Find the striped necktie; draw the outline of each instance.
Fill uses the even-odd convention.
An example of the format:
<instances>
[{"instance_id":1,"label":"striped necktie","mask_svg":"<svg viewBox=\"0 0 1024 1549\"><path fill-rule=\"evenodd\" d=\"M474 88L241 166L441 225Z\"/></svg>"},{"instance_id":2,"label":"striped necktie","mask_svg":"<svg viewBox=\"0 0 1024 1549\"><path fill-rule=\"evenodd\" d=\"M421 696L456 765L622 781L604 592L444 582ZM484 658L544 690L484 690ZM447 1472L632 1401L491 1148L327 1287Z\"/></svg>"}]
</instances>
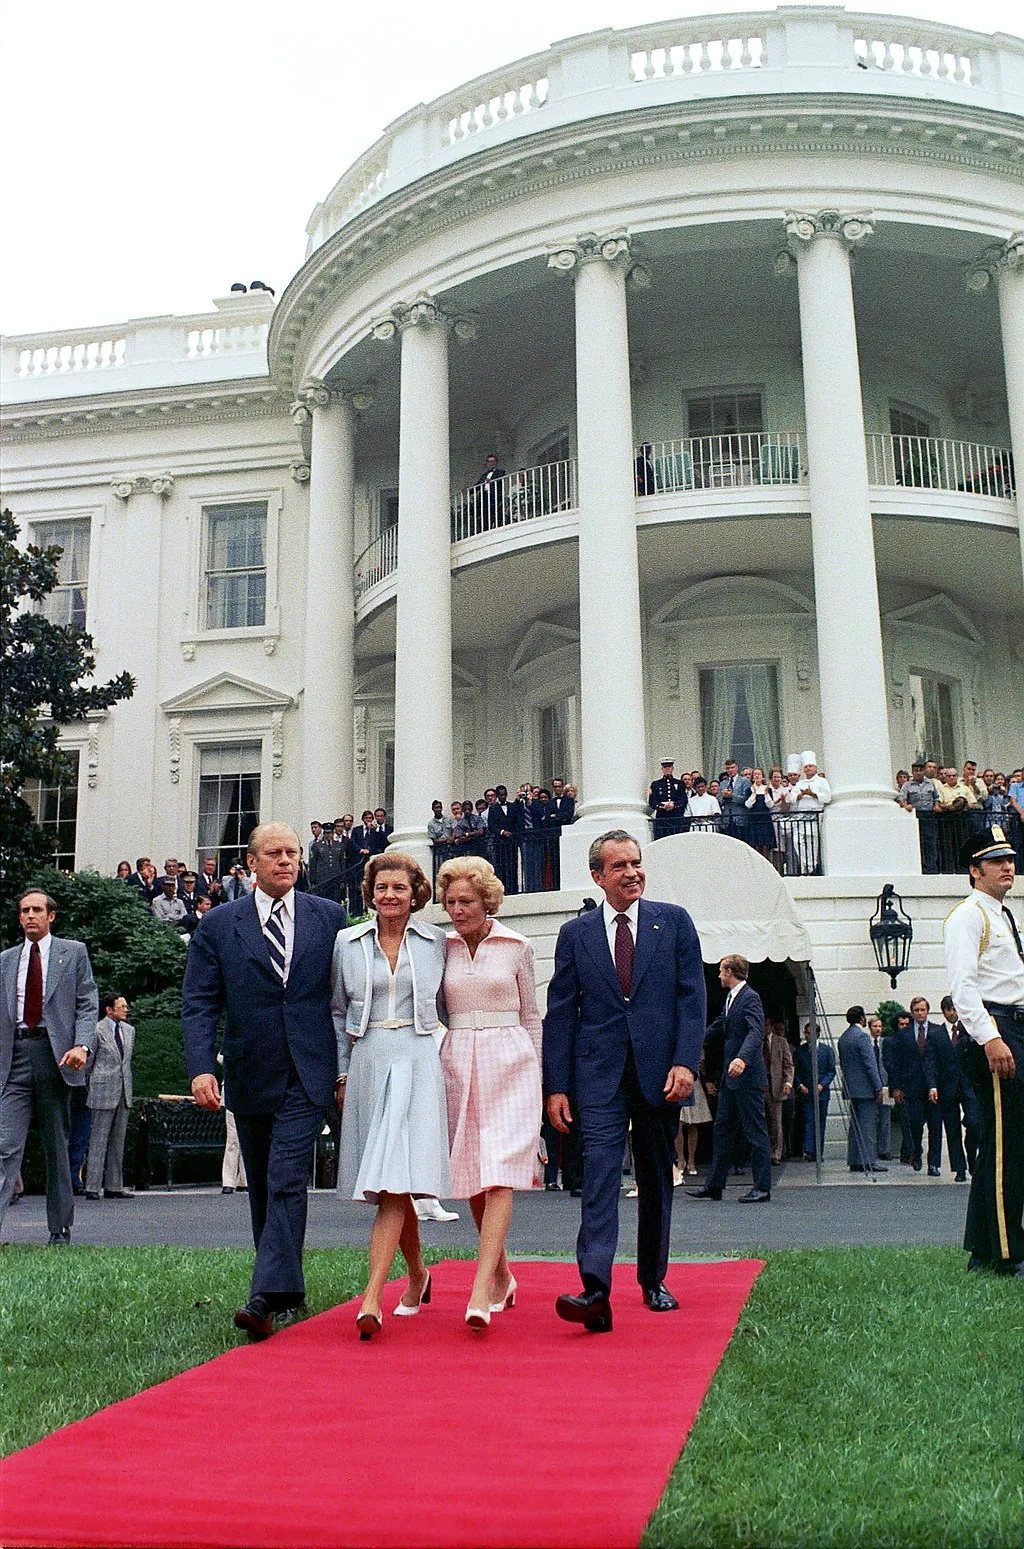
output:
<instances>
[{"instance_id":1,"label":"striped necktie","mask_svg":"<svg viewBox=\"0 0 1024 1549\"><path fill-rule=\"evenodd\" d=\"M286 942L282 923L283 903L282 899L277 899L274 903L267 921L263 928L263 933L266 940L272 964L282 983L286 983Z\"/></svg>"}]
</instances>

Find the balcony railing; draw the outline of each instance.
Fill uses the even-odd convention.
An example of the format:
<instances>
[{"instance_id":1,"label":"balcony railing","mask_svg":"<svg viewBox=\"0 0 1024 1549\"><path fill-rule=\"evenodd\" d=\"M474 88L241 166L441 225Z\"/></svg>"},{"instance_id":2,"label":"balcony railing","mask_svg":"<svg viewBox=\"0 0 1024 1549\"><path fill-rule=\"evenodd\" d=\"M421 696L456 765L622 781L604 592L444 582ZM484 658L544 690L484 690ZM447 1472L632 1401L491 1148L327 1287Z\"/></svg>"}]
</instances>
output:
<instances>
[{"instance_id":1,"label":"balcony railing","mask_svg":"<svg viewBox=\"0 0 1024 1549\"><path fill-rule=\"evenodd\" d=\"M925 874L962 875L964 870L959 861L960 850L968 838L993 822L1001 822L1008 839L1016 851L1018 869L1024 868L1024 825L1014 812L992 819L980 808L973 811L947 811L917 812L922 870Z\"/></svg>"},{"instance_id":2,"label":"balcony railing","mask_svg":"<svg viewBox=\"0 0 1024 1549\"><path fill-rule=\"evenodd\" d=\"M752 486L797 485L807 477L801 434L794 432L763 432L737 433L646 443L636 449L634 478L637 496L645 496L684 491Z\"/></svg>"},{"instance_id":3,"label":"balcony railing","mask_svg":"<svg viewBox=\"0 0 1024 1549\"><path fill-rule=\"evenodd\" d=\"M1012 453L1004 447L929 437L872 433L867 436L869 483L879 487L906 487L960 492L1002 498L1012 498L1015 487Z\"/></svg>"},{"instance_id":4,"label":"balcony railing","mask_svg":"<svg viewBox=\"0 0 1024 1549\"><path fill-rule=\"evenodd\" d=\"M398 526L387 527L362 553L355 563L355 597L356 603L372 587L393 573L397 568L398 546Z\"/></svg>"},{"instance_id":5,"label":"balcony railing","mask_svg":"<svg viewBox=\"0 0 1024 1549\"><path fill-rule=\"evenodd\" d=\"M459 844L434 844L433 849L433 878L436 900L436 879L441 866L448 860L468 856L480 856L490 861L504 886L506 894L557 891L560 887L560 827L530 831L517 838L507 840L487 837Z\"/></svg>"},{"instance_id":6,"label":"balcony railing","mask_svg":"<svg viewBox=\"0 0 1024 1549\"><path fill-rule=\"evenodd\" d=\"M658 812L654 819L654 840L684 832L716 832L758 848L772 864L780 875L787 877L822 875L821 831L822 813L818 811L772 814L773 842L771 848L760 842L765 833L749 819L728 811L719 816L702 818Z\"/></svg>"},{"instance_id":7,"label":"balcony railing","mask_svg":"<svg viewBox=\"0 0 1024 1549\"><path fill-rule=\"evenodd\" d=\"M575 508L578 502L575 460L567 459L518 470L488 483L482 483L457 493L452 502L452 541L457 541L489 531Z\"/></svg>"}]
</instances>

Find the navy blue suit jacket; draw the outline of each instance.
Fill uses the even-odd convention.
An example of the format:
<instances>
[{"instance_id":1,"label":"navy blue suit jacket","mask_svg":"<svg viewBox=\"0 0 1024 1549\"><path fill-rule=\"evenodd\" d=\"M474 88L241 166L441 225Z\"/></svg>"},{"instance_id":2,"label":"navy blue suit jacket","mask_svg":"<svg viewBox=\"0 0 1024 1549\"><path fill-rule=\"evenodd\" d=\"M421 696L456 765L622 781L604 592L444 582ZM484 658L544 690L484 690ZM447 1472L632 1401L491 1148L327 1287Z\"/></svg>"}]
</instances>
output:
<instances>
[{"instance_id":1,"label":"navy blue suit jacket","mask_svg":"<svg viewBox=\"0 0 1024 1549\"><path fill-rule=\"evenodd\" d=\"M574 1093L582 1105L608 1102L619 1087L630 1046L644 1098L654 1106L664 1102L663 1089L670 1067L680 1064L697 1073L705 1033L706 1001L702 959L698 937L688 912L676 905L640 899L630 1000L623 996L608 943L602 907L564 923L557 938L554 973L548 991L543 1040L544 1093Z\"/></svg>"},{"instance_id":2,"label":"navy blue suit jacket","mask_svg":"<svg viewBox=\"0 0 1024 1549\"><path fill-rule=\"evenodd\" d=\"M938 1030L935 1023L926 1023L926 1043L924 1055L919 1054L917 1044L917 1022L912 1022L910 1028L898 1029L894 1036L895 1070L890 1072L891 1085L912 1102L926 1102L928 1089L935 1084L934 1054L929 1052L929 1042L933 1032Z\"/></svg>"},{"instance_id":3,"label":"navy blue suit jacket","mask_svg":"<svg viewBox=\"0 0 1024 1549\"><path fill-rule=\"evenodd\" d=\"M251 894L209 912L201 922L189 947L184 980L182 1030L189 1077L215 1072L217 1024L223 1012L225 1019L222 1046L226 1106L238 1114L274 1113L283 1099L292 1063L311 1102L326 1109L333 1100L337 1068L337 1046L330 1006L330 977L336 936L347 920L342 906L316 895L296 892L294 948L287 985L282 984L272 965L260 924L255 898Z\"/></svg>"},{"instance_id":4,"label":"navy blue suit jacket","mask_svg":"<svg viewBox=\"0 0 1024 1549\"><path fill-rule=\"evenodd\" d=\"M763 1051L764 1029L764 1014L760 996L746 983L734 998L727 1015L724 1009L708 1028L709 1035L721 1032L723 1037L722 1083L732 1090L748 1087L767 1088L767 1074ZM728 1066L736 1058L742 1059L747 1067L739 1077L728 1076Z\"/></svg>"}]
</instances>

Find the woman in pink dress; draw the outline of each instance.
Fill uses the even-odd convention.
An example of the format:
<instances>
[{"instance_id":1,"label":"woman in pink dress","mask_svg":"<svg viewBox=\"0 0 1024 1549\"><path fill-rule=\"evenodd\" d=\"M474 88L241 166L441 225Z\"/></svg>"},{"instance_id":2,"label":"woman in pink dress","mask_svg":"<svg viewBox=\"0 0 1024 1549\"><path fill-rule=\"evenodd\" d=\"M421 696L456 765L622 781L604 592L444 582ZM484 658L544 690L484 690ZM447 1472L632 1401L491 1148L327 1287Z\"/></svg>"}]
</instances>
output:
<instances>
[{"instance_id":1,"label":"woman in pink dress","mask_svg":"<svg viewBox=\"0 0 1024 1549\"><path fill-rule=\"evenodd\" d=\"M453 1197L467 1198L480 1234L480 1251L465 1322L478 1331L488 1326L492 1314L514 1306L517 1286L506 1257L505 1241L511 1220L513 1189L531 1189L537 1170L542 1103L540 1064L541 1023L536 1003L533 948L528 940L494 919L505 892L490 862L476 856L448 860L438 872L437 893L455 928L447 933L443 992L450 1028L440 1049L447 1101Z\"/></svg>"}]
</instances>

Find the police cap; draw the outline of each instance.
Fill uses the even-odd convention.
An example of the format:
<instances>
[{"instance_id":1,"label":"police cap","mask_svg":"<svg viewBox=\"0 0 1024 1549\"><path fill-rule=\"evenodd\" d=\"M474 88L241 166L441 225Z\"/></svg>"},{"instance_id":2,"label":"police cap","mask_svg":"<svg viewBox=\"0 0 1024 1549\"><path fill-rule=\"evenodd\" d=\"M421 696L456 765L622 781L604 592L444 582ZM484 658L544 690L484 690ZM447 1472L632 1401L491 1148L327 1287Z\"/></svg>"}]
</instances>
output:
<instances>
[{"instance_id":1,"label":"police cap","mask_svg":"<svg viewBox=\"0 0 1024 1549\"><path fill-rule=\"evenodd\" d=\"M961 847L959 854L959 864L965 871L973 864L978 864L983 861L1006 858L1015 859L1015 850L1007 839L1004 829L999 824L994 824L989 828L983 829L969 837Z\"/></svg>"}]
</instances>

